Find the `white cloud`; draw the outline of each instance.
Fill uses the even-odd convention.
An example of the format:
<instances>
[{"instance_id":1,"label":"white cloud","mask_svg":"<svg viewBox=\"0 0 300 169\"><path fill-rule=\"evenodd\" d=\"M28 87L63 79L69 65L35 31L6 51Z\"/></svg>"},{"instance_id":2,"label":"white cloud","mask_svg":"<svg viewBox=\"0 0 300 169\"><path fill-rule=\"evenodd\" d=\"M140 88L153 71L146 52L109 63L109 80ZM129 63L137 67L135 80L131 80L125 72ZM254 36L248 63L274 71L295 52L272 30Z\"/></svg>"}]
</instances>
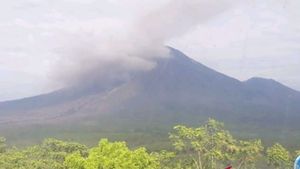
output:
<instances>
[{"instance_id":1,"label":"white cloud","mask_svg":"<svg viewBox=\"0 0 300 169\"><path fill-rule=\"evenodd\" d=\"M220 16L209 19L203 24L193 29L188 29L188 33L172 39L169 43L201 62L220 71L241 79L246 79L253 76L262 76L278 80L300 90L300 79L297 74L300 70L300 53L299 49L300 37L300 24L298 20L300 16L300 0L268 0L264 1L254 0L245 0ZM53 65L59 57L57 52L61 45L66 45L65 36L70 37L80 34L88 34L92 32L98 36L107 39L111 36L124 36L124 34L138 18L149 11L167 4L170 0L155 1L151 0L126 0L122 1L110 0L55 0L51 1L39 0L10 0L0 6L1 13L0 18L0 65L2 69L30 74L44 78L48 77ZM165 34L179 23L175 22L174 26L169 26L162 32ZM190 24L183 17L184 24ZM113 35L106 32L114 32ZM76 37L71 39L76 41Z\"/></svg>"},{"instance_id":2,"label":"white cloud","mask_svg":"<svg viewBox=\"0 0 300 169\"><path fill-rule=\"evenodd\" d=\"M212 20L205 25L200 26L183 37L174 40L170 43L183 50L197 60L220 71L242 80L255 76L260 76L268 78L273 78L283 83L299 90L300 88L300 77L297 78L300 67L300 51L299 47L300 39L300 23L297 21L300 16L299 7L300 9L300 3L292 0L283 3L282 1L267 0L269 1L257 1L252 5L248 3L244 3L234 9L219 17Z\"/></svg>"}]
</instances>

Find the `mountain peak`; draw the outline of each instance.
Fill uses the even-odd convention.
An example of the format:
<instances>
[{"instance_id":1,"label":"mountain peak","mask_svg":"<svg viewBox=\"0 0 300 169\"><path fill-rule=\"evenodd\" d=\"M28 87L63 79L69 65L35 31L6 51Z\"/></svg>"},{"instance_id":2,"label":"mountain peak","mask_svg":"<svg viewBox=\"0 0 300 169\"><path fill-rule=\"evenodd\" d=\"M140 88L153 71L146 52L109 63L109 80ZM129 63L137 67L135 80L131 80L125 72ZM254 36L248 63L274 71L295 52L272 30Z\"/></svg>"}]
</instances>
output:
<instances>
[{"instance_id":1,"label":"mountain peak","mask_svg":"<svg viewBox=\"0 0 300 169\"><path fill-rule=\"evenodd\" d=\"M280 124L284 118L290 123L294 122L299 113L300 109L299 104L300 100L299 93L271 79L255 78L242 82L212 69L190 58L178 50L168 46L170 56L161 58L156 60L157 64L152 70L146 71L141 71L127 80L121 83L109 83L105 81L101 81L87 88L74 88L66 89L52 93L12 102L0 103L0 115L5 118L0 118L0 132L5 129L2 124L8 124L12 127L16 123L26 124L31 125L35 123L42 124L46 122L64 127L66 122L69 122L71 127L81 125L85 127L90 124L101 126L101 129L110 129L111 125L115 128L122 130L124 126L143 128L158 126L162 126L169 127L176 123L196 124L205 118L212 117L225 121L235 123L242 123L243 126L246 118L248 122L253 123L255 127L268 125L270 121Z\"/></svg>"},{"instance_id":2,"label":"mountain peak","mask_svg":"<svg viewBox=\"0 0 300 169\"><path fill-rule=\"evenodd\" d=\"M258 88L265 91L270 90L277 91L275 90L280 91L293 92L297 92L297 93L299 92L273 79L270 79L258 77L253 77L243 82L246 84L246 85L251 87L252 88Z\"/></svg>"},{"instance_id":3,"label":"mountain peak","mask_svg":"<svg viewBox=\"0 0 300 169\"><path fill-rule=\"evenodd\" d=\"M273 79L269 78L271 79L265 78L257 77L253 77L247 80L245 81L249 83L251 82L252 84L252 82L255 83L261 83L259 82L266 83L279 83Z\"/></svg>"}]
</instances>

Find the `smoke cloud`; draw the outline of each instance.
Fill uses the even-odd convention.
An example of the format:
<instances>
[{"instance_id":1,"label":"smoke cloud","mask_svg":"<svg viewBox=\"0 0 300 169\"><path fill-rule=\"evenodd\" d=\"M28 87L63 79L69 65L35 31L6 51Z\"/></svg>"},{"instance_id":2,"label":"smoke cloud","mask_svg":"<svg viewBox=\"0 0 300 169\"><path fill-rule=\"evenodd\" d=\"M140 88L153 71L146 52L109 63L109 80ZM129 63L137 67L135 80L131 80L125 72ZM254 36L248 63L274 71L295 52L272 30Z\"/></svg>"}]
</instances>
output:
<instances>
[{"instance_id":1,"label":"smoke cloud","mask_svg":"<svg viewBox=\"0 0 300 169\"><path fill-rule=\"evenodd\" d=\"M121 81L130 78L131 73L137 71L147 71L155 68L155 60L159 58L168 57L168 50L165 46L166 42L171 39L180 36L194 27L199 24L206 21L219 14L233 5L233 0L171 0L160 8L144 14L132 24L127 25L121 22L111 23L103 22L102 25L106 24L110 25L103 29L93 30L88 29L78 33L69 34L67 43L60 47L58 51L60 56L56 63L58 68L55 72L55 78L65 86L69 86L87 84L94 84L112 81Z\"/></svg>"}]
</instances>

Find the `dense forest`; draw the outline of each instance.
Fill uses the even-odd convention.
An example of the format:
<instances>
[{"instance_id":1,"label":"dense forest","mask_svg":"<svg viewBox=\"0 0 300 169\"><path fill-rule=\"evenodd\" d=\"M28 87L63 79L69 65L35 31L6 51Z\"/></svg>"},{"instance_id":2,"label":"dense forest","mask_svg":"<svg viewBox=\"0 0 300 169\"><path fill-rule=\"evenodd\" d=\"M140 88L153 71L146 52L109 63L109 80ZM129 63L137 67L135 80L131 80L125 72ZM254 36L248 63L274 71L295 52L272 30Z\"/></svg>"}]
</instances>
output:
<instances>
[{"instance_id":1,"label":"dense forest","mask_svg":"<svg viewBox=\"0 0 300 169\"><path fill-rule=\"evenodd\" d=\"M111 142L107 139L101 139L98 145L94 147L90 147L76 142L67 142L51 138L45 140L40 144L20 149L16 147L8 146L5 138L0 138L0 169L221 169L231 165L235 169L245 169L266 168L283 169L292 168L293 160L298 155L300 155L300 151L290 152L279 143L275 143L270 147L264 147L261 140L241 140L234 138L230 132L224 128L224 124L213 119L209 119L206 123L201 125L197 128L192 128L180 125L174 127L173 131L168 135L173 146L173 150L154 152L149 152L146 148L142 147L129 148L125 142Z\"/></svg>"}]
</instances>

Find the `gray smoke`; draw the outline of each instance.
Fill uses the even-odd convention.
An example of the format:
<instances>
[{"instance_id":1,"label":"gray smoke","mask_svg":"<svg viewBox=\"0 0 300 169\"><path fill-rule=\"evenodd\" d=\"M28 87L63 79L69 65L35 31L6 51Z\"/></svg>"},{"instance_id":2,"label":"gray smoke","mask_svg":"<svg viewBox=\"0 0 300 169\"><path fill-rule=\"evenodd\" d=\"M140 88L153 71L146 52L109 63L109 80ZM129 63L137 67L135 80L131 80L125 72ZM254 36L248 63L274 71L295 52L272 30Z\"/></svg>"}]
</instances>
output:
<instances>
[{"instance_id":1,"label":"gray smoke","mask_svg":"<svg viewBox=\"0 0 300 169\"><path fill-rule=\"evenodd\" d=\"M147 71L155 68L155 59L164 57L168 57L168 50L165 46L166 41L179 36L183 34L197 25L221 13L233 4L233 0L172 0L160 8L143 15L133 24L129 27L123 27L119 25L114 28L110 28L105 30L99 30L99 32L83 32L78 35L73 35L71 40L60 50L61 57L56 63L59 68L55 73L55 77L66 86L82 84L91 84L100 83L107 81L123 80L130 77L131 72L140 71Z\"/></svg>"}]
</instances>

